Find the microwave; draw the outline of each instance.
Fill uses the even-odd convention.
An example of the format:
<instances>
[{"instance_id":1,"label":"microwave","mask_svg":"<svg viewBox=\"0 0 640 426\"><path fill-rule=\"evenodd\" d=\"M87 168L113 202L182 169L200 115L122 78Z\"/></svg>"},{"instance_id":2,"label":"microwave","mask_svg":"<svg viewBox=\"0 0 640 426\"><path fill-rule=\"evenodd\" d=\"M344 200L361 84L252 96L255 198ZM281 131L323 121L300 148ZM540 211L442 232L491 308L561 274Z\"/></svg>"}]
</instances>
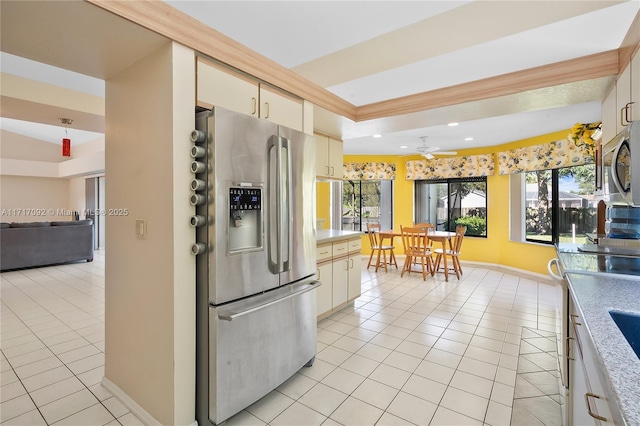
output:
<instances>
[{"instance_id":1,"label":"microwave","mask_svg":"<svg viewBox=\"0 0 640 426\"><path fill-rule=\"evenodd\" d=\"M601 189L602 199L612 205L626 205L640 207L640 121L635 121L630 124L610 141L601 147L601 158L597 166L602 182Z\"/></svg>"}]
</instances>

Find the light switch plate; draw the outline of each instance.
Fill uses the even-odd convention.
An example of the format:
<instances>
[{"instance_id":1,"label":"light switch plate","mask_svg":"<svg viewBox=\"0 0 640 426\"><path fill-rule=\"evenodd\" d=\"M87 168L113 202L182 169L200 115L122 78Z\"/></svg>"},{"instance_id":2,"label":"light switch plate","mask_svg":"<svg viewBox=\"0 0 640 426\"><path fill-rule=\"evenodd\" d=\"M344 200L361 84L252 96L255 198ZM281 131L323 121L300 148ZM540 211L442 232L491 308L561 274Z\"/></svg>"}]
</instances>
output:
<instances>
[{"instance_id":1,"label":"light switch plate","mask_svg":"<svg viewBox=\"0 0 640 426\"><path fill-rule=\"evenodd\" d=\"M147 235L147 223L146 219L136 219L136 237L139 239L146 239Z\"/></svg>"}]
</instances>

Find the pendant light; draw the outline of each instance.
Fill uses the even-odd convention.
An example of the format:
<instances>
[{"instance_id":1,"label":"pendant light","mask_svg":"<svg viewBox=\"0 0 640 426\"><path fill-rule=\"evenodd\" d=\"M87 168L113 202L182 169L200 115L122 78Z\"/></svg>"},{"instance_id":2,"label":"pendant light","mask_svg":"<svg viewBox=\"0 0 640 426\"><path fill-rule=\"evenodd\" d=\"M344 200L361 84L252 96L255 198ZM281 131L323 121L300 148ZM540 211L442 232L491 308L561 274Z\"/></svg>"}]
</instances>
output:
<instances>
[{"instance_id":1,"label":"pendant light","mask_svg":"<svg viewBox=\"0 0 640 426\"><path fill-rule=\"evenodd\" d=\"M62 155L66 157L70 157L71 155L71 141L69 137L68 139L68 126L72 124L73 120L68 118L60 118L61 123L65 125L65 138L62 139Z\"/></svg>"}]
</instances>

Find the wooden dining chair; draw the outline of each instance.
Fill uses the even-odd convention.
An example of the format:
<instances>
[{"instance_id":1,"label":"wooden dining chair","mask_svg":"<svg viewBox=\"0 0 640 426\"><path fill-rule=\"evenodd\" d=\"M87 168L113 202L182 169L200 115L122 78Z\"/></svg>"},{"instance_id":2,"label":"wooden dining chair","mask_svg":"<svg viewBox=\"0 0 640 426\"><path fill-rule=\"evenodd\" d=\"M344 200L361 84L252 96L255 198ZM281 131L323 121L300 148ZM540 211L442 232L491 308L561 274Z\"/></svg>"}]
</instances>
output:
<instances>
[{"instance_id":1,"label":"wooden dining chair","mask_svg":"<svg viewBox=\"0 0 640 426\"><path fill-rule=\"evenodd\" d=\"M427 236L424 228L414 227L401 227L401 232L403 245L405 252L405 260L401 274L401 278L405 272L411 273L413 264L420 262L423 280L426 280L426 276L431 273L433 267L430 247L427 244Z\"/></svg>"},{"instance_id":2,"label":"wooden dining chair","mask_svg":"<svg viewBox=\"0 0 640 426\"><path fill-rule=\"evenodd\" d=\"M456 228L456 234L451 244L450 249L445 250L441 249L435 249L434 252L436 255L434 271L438 271L440 269L440 265L443 256L449 256L451 259L451 267L448 268L454 271L459 280L463 272L461 266L459 259L463 239L467 229L467 227L463 225L458 225Z\"/></svg>"},{"instance_id":3,"label":"wooden dining chair","mask_svg":"<svg viewBox=\"0 0 640 426\"><path fill-rule=\"evenodd\" d=\"M374 255L376 255L375 273L376 273L381 265L382 265L387 273L388 269L387 265L395 265L396 269L398 268L394 252L395 247L392 245L383 245L383 241L380 237L380 224L374 223L367 223L367 230L369 237L371 248L371 252L368 264L367 269L371 266ZM389 261L387 264L387 252L389 255Z\"/></svg>"},{"instance_id":4,"label":"wooden dining chair","mask_svg":"<svg viewBox=\"0 0 640 426\"><path fill-rule=\"evenodd\" d=\"M418 224L413 224L413 227L424 229L424 230L427 234L436 230L436 225L431 223L416 223ZM433 243L431 240L427 239L426 238L425 242L430 251L433 253L432 248ZM433 264L433 260L431 263Z\"/></svg>"}]
</instances>

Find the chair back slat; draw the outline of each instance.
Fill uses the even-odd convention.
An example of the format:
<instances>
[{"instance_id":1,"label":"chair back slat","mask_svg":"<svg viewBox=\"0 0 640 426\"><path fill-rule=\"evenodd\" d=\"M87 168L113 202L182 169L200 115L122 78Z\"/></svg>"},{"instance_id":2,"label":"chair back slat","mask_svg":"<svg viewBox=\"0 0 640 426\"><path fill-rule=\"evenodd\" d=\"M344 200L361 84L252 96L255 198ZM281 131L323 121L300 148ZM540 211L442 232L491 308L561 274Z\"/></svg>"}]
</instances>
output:
<instances>
[{"instance_id":1,"label":"chair back slat","mask_svg":"<svg viewBox=\"0 0 640 426\"><path fill-rule=\"evenodd\" d=\"M367 223L367 229L370 242L371 246L371 248L379 247L380 239L379 241L380 224L376 223Z\"/></svg>"},{"instance_id":2,"label":"chair back slat","mask_svg":"<svg viewBox=\"0 0 640 426\"><path fill-rule=\"evenodd\" d=\"M401 231L403 244L405 252L417 256L425 255L429 247L426 243L426 229L417 227L401 227Z\"/></svg>"},{"instance_id":3,"label":"chair back slat","mask_svg":"<svg viewBox=\"0 0 640 426\"><path fill-rule=\"evenodd\" d=\"M462 242L467 229L467 227L463 225L459 225L457 226L456 227L456 233L455 240L453 246L453 251L455 254L459 254L461 249Z\"/></svg>"}]
</instances>

